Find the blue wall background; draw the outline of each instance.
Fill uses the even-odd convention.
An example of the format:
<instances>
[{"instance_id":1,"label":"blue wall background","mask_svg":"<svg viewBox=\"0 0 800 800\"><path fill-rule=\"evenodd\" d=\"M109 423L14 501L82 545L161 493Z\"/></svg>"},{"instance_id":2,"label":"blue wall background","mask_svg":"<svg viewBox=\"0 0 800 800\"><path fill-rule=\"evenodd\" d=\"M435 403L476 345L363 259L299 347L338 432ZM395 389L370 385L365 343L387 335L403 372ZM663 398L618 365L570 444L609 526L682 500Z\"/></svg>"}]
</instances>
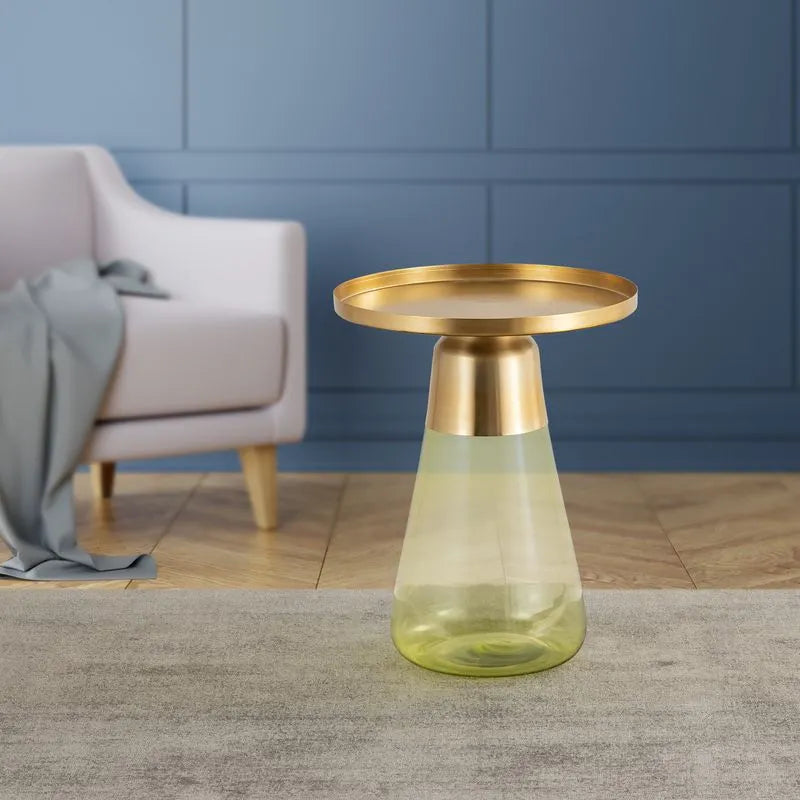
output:
<instances>
[{"instance_id":1,"label":"blue wall background","mask_svg":"<svg viewBox=\"0 0 800 800\"><path fill-rule=\"evenodd\" d=\"M539 338L552 426L562 469L800 468L800 389L798 385L797 251L798 207L797 1L790 0L184 0L0 0L0 139L7 142L98 142L111 148L140 192L162 205L195 214L294 217L306 223L310 245L310 423L308 441L281 454L285 468L414 468L423 419L432 339L356 328L334 317L330 292L340 280L378 268L487 259L571 264L618 271L640 283L641 305L636 317L610 328ZM222 468L235 463L227 454L171 464Z\"/></svg>"}]
</instances>

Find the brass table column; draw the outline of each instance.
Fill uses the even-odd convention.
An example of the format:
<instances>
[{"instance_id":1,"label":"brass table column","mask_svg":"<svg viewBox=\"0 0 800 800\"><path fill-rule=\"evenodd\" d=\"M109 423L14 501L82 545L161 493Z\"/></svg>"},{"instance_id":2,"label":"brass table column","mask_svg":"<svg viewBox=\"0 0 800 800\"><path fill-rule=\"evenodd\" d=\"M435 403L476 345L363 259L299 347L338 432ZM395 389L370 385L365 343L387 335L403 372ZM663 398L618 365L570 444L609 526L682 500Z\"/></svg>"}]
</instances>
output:
<instances>
[{"instance_id":1,"label":"brass table column","mask_svg":"<svg viewBox=\"0 0 800 800\"><path fill-rule=\"evenodd\" d=\"M617 321L633 313L637 304L637 286L622 277L590 270L531 264L467 264L409 268L374 274L342 283L334 292L335 312L349 321L378 328L440 335L434 351L425 434L397 579L392 616L392 637L399 651L416 664L442 672L474 676L503 676L543 670L569 659L580 648L586 629L579 574L550 442L537 346L530 335L591 327Z\"/></svg>"}]
</instances>

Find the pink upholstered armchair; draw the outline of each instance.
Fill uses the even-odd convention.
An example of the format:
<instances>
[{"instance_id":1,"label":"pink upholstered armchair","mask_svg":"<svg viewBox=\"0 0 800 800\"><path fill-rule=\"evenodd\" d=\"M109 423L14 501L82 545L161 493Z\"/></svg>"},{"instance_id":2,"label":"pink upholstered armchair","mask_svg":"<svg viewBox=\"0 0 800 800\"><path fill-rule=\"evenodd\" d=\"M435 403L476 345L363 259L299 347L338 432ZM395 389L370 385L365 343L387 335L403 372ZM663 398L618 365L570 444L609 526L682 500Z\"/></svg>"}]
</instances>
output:
<instances>
[{"instance_id":1,"label":"pink upholstered armchair","mask_svg":"<svg viewBox=\"0 0 800 800\"><path fill-rule=\"evenodd\" d=\"M276 444L301 440L306 422L305 288L306 282L305 236L301 224L289 221L235 220L188 217L162 210L141 198L128 184L110 154L100 147L0 147L0 290L8 288L17 278L31 276L71 258L89 256L102 263L118 258L130 258L150 268L158 285L171 292L167 302L125 296L126 334L117 369L84 457L91 464L96 497L111 497L115 461L238 448L257 524L264 529L276 526Z\"/></svg>"}]
</instances>

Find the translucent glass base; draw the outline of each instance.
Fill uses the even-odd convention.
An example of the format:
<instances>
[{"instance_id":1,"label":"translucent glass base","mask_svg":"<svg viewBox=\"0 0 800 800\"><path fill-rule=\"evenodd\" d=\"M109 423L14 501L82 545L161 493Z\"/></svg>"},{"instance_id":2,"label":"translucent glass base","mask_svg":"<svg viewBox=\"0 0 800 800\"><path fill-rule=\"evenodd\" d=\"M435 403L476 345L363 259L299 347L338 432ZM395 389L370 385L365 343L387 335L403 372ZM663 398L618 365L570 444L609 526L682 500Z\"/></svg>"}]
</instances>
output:
<instances>
[{"instance_id":1,"label":"translucent glass base","mask_svg":"<svg viewBox=\"0 0 800 800\"><path fill-rule=\"evenodd\" d=\"M565 662L579 650L585 636L585 613L580 593L571 586L498 586L485 585L461 588L439 586L403 587L396 595L392 621L392 636L397 649L412 662L428 669L457 675L494 677L516 675L545 670Z\"/></svg>"},{"instance_id":2,"label":"translucent glass base","mask_svg":"<svg viewBox=\"0 0 800 800\"><path fill-rule=\"evenodd\" d=\"M543 428L521 435L471 437L426 430L396 585L391 634L399 651L412 662L437 671L470 676L505 676L545 670L566 661L580 649L586 629L580 579L547 429Z\"/></svg>"}]
</instances>

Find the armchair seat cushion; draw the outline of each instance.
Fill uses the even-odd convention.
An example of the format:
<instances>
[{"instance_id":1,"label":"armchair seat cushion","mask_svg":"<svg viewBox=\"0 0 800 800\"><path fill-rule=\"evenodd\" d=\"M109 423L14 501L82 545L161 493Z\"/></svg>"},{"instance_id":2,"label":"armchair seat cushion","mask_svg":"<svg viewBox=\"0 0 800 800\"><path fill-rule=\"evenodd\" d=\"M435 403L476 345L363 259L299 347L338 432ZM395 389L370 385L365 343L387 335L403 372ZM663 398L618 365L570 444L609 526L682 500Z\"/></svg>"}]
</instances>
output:
<instances>
[{"instance_id":1,"label":"armchair seat cushion","mask_svg":"<svg viewBox=\"0 0 800 800\"><path fill-rule=\"evenodd\" d=\"M279 317L253 311L210 306L187 301L124 297L126 332L121 354L99 418L105 421L244 409L270 405L279 399L283 386L285 342L284 324Z\"/></svg>"}]
</instances>

